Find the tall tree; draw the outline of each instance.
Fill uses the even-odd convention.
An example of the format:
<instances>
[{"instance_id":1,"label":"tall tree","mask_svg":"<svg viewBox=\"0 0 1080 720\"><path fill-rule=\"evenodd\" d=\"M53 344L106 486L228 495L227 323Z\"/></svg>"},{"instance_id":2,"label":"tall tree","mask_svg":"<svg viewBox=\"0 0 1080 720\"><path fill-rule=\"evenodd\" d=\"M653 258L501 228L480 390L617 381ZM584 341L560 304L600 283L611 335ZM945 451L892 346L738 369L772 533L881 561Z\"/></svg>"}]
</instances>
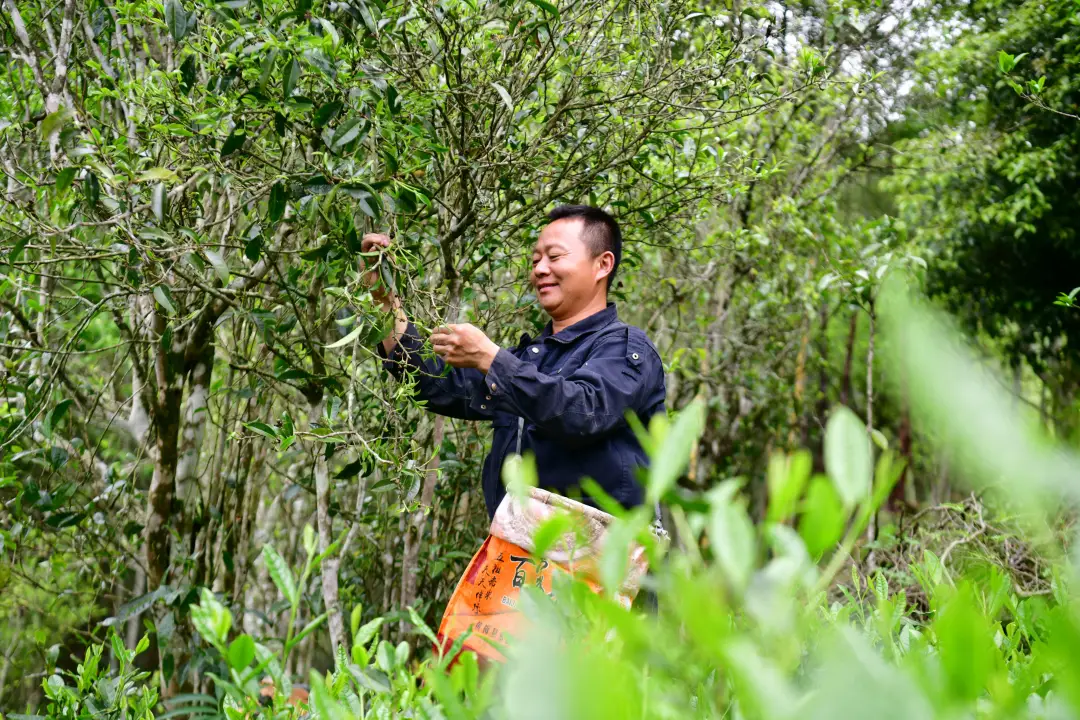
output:
<instances>
[{"instance_id":1,"label":"tall tree","mask_svg":"<svg viewBox=\"0 0 1080 720\"><path fill-rule=\"evenodd\" d=\"M0 300L7 311L0 351L16 377L0 429L0 453L19 478L4 490L20 523L39 532L19 538L26 562L59 546L77 556L86 537L102 560L124 551L116 565L88 563L106 591L89 603L95 619L134 622L151 607L160 668L171 692L194 682L200 668L188 615L200 584L231 593L237 606L259 607L274 624L276 593L257 561L259 544L273 537L298 554L302 527L311 523L328 558L313 592L330 616L331 646L344 643L343 604L376 596L399 607L421 600L430 609L448 584L436 549L472 537L480 504L469 499L483 445L475 431L422 421L408 403L409 389L383 380L371 349L386 323L356 278L357 237L366 230L389 227L402 251L383 263L384 281L397 285L421 326L466 317L505 341L540 320L519 282L531 234L553 203L583 201L609 206L628 222L647 221L641 241L677 228L766 173L756 159L722 153L724 136L826 82L827 68L813 49L761 63L770 43L767 24L752 13L701 14L692 3L623 3L595 0L559 8L549 3L277 2L208 3L66 0L57 8L5 0L0 158L6 181L0 228L7 249ZM630 247L627 266L641 265L642 252Z\"/></svg>"},{"instance_id":2,"label":"tall tree","mask_svg":"<svg viewBox=\"0 0 1080 720\"><path fill-rule=\"evenodd\" d=\"M1016 364L1025 359L1054 388L1062 422L1080 384L1076 348L1080 342L1080 315L1053 304L1056 297L1080 284L1080 217L1075 210L1080 163L1080 90L1076 82L1080 50L1075 31L1078 10L1074 2L993 1L943 5L934 10L955 41L924 57L920 103L912 113L913 125L923 133L903 143L905 168L892 179L908 222L939 255L928 278L929 288L974 328L994 337Z\"/></svg>"}]
</instances>

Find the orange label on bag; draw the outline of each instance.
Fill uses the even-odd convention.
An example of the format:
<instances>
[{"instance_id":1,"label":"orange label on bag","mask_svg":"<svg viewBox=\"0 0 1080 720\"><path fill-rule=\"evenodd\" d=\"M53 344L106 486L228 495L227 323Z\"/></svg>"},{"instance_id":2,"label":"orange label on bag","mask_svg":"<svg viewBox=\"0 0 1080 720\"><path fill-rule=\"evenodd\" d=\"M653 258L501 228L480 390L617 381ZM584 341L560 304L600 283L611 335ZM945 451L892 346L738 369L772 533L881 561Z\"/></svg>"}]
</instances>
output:
<instances>
[{"instance_id":1,"label":"orange label on bag","mask_svg":"<svg viewBox=\"0 0 1080 720\"><path fill-rule=\"evenodd\" d=\"M507 639L519 630L522 615L517 608L522 587L536 586L550 595L552 591L552 578L556 572L566 572L565 568L545 560L534 559L529 552L518 546L495 536L489 536L472 559L449 601L439 629L439 638L445 650L470 629L472 633L463 643L462 650L471 650L483 659L502 662L504 658L498 647L505 646ZM586 581L594 590L598 590L594 583Z\"/></svg>"}]
</instances>

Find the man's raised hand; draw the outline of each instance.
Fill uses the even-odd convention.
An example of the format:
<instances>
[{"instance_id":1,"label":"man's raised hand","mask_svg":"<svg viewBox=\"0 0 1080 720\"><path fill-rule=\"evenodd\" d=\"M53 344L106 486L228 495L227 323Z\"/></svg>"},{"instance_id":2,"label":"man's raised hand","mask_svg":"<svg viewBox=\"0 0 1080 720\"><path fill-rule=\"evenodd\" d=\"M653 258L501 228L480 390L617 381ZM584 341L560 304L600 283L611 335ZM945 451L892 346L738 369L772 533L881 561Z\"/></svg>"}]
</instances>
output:
<instances>
[{"instance_id":1,"label":"man's raised hand","mask_svg":"<svg viewBox=\"0 0 1080 720\"><path fill-rule=\"evenodd\" d=\"M373 268L363 273L363 283L372 290L373 297L389 309L394 300L391 290L380 285L380 274L377 266L381 258L371 258L363 257L360 264L364 268ZM391 241L389 235L378 233L368 233L363 236L361 243L361 253L377 252L381 253L390 247Z\"/></svg>"},{"instance_id":2,"label":"man's raised hand","mask_svg":"<svg viewBox=\"0 0 1080 720\"><path fill-rule=\"evenodd\" d=\"M451 324L436 329L430 336L431 343L436 354L443 358L451 366L459 368L477 368L486 374L499 350L498 346L486 336L484 332L470 324Z\"/></svg>"}]
</instances>

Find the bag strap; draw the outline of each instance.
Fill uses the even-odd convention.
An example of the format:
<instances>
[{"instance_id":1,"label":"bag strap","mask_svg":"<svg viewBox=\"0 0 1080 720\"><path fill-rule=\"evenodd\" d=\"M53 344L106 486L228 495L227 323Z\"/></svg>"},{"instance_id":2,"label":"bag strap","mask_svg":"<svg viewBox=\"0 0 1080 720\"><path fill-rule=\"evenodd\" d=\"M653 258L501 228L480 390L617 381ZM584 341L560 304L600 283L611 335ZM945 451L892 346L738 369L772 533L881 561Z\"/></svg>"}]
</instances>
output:
<instances>
[{"instance_id":1,"label":"bag strap","mask_svg":"<svg viewBox=\"0 0 1080 720\"><path fill-rule=\"evenodd\" d=\"M660 539L665 540L669 537L667 532L663 525L660 503L657 500L654 510L654 520L652 526L652 530L655 536Z\"/></svg>"}]
</instances>

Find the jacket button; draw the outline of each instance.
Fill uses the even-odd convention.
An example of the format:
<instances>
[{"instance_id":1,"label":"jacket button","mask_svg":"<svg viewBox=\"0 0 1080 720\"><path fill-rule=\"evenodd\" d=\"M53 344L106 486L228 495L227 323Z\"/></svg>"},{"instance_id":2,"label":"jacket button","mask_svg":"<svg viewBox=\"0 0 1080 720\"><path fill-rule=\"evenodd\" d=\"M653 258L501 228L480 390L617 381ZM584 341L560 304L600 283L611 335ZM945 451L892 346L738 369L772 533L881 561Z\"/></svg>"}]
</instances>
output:
<instances>
[{"instance_id":1,"label":"jacket button","mask_svg":"<svg viewBox=\"0 0 1080 720\"><path fill-rule=\"evenodd\" d=\"M632 357L634 360L638 360L639 358L640 357L638 353L634 353L633 352Z\"/></svg>"},{"instance_id":2,"label":"jacket button","mask_svg":"<svg viewBox=\"0 0 1080 720\"><path fill-rule=\"evenodd\" d=\"M535 347L532 347L531 350L534 354L538 354L539 352L539 348Z\"/></svg>"},{"instance_id":3,"label":"jacket button","mask_svg":"<svg viewBox=\"0 0 1080 720\"><path fill-rule=\"evenodd\" d=\"M494 392L497 388L497 387L495 383L492 383L490 387Z\"/></svg>"},{"instance_id":4,"label":"jacket button","mask_svg":"<svg viewBox=\"0 0 1080 720\"><path fill-rule=\"evenodd\" d=\"M487 397L486 395L486 400L491 400L492 398L489 394Z\"/></svg>"},{"instance_id":5,"label":"jacket button","mask_svg":"<svg viewBox=\"0 0 1080 720\"><path fill-rule=\"evenodd\" d=\"M482 403L480 407L482 410L486 410L487 408L487 406L483 404Z\"/></svg>"}]
</instances>

